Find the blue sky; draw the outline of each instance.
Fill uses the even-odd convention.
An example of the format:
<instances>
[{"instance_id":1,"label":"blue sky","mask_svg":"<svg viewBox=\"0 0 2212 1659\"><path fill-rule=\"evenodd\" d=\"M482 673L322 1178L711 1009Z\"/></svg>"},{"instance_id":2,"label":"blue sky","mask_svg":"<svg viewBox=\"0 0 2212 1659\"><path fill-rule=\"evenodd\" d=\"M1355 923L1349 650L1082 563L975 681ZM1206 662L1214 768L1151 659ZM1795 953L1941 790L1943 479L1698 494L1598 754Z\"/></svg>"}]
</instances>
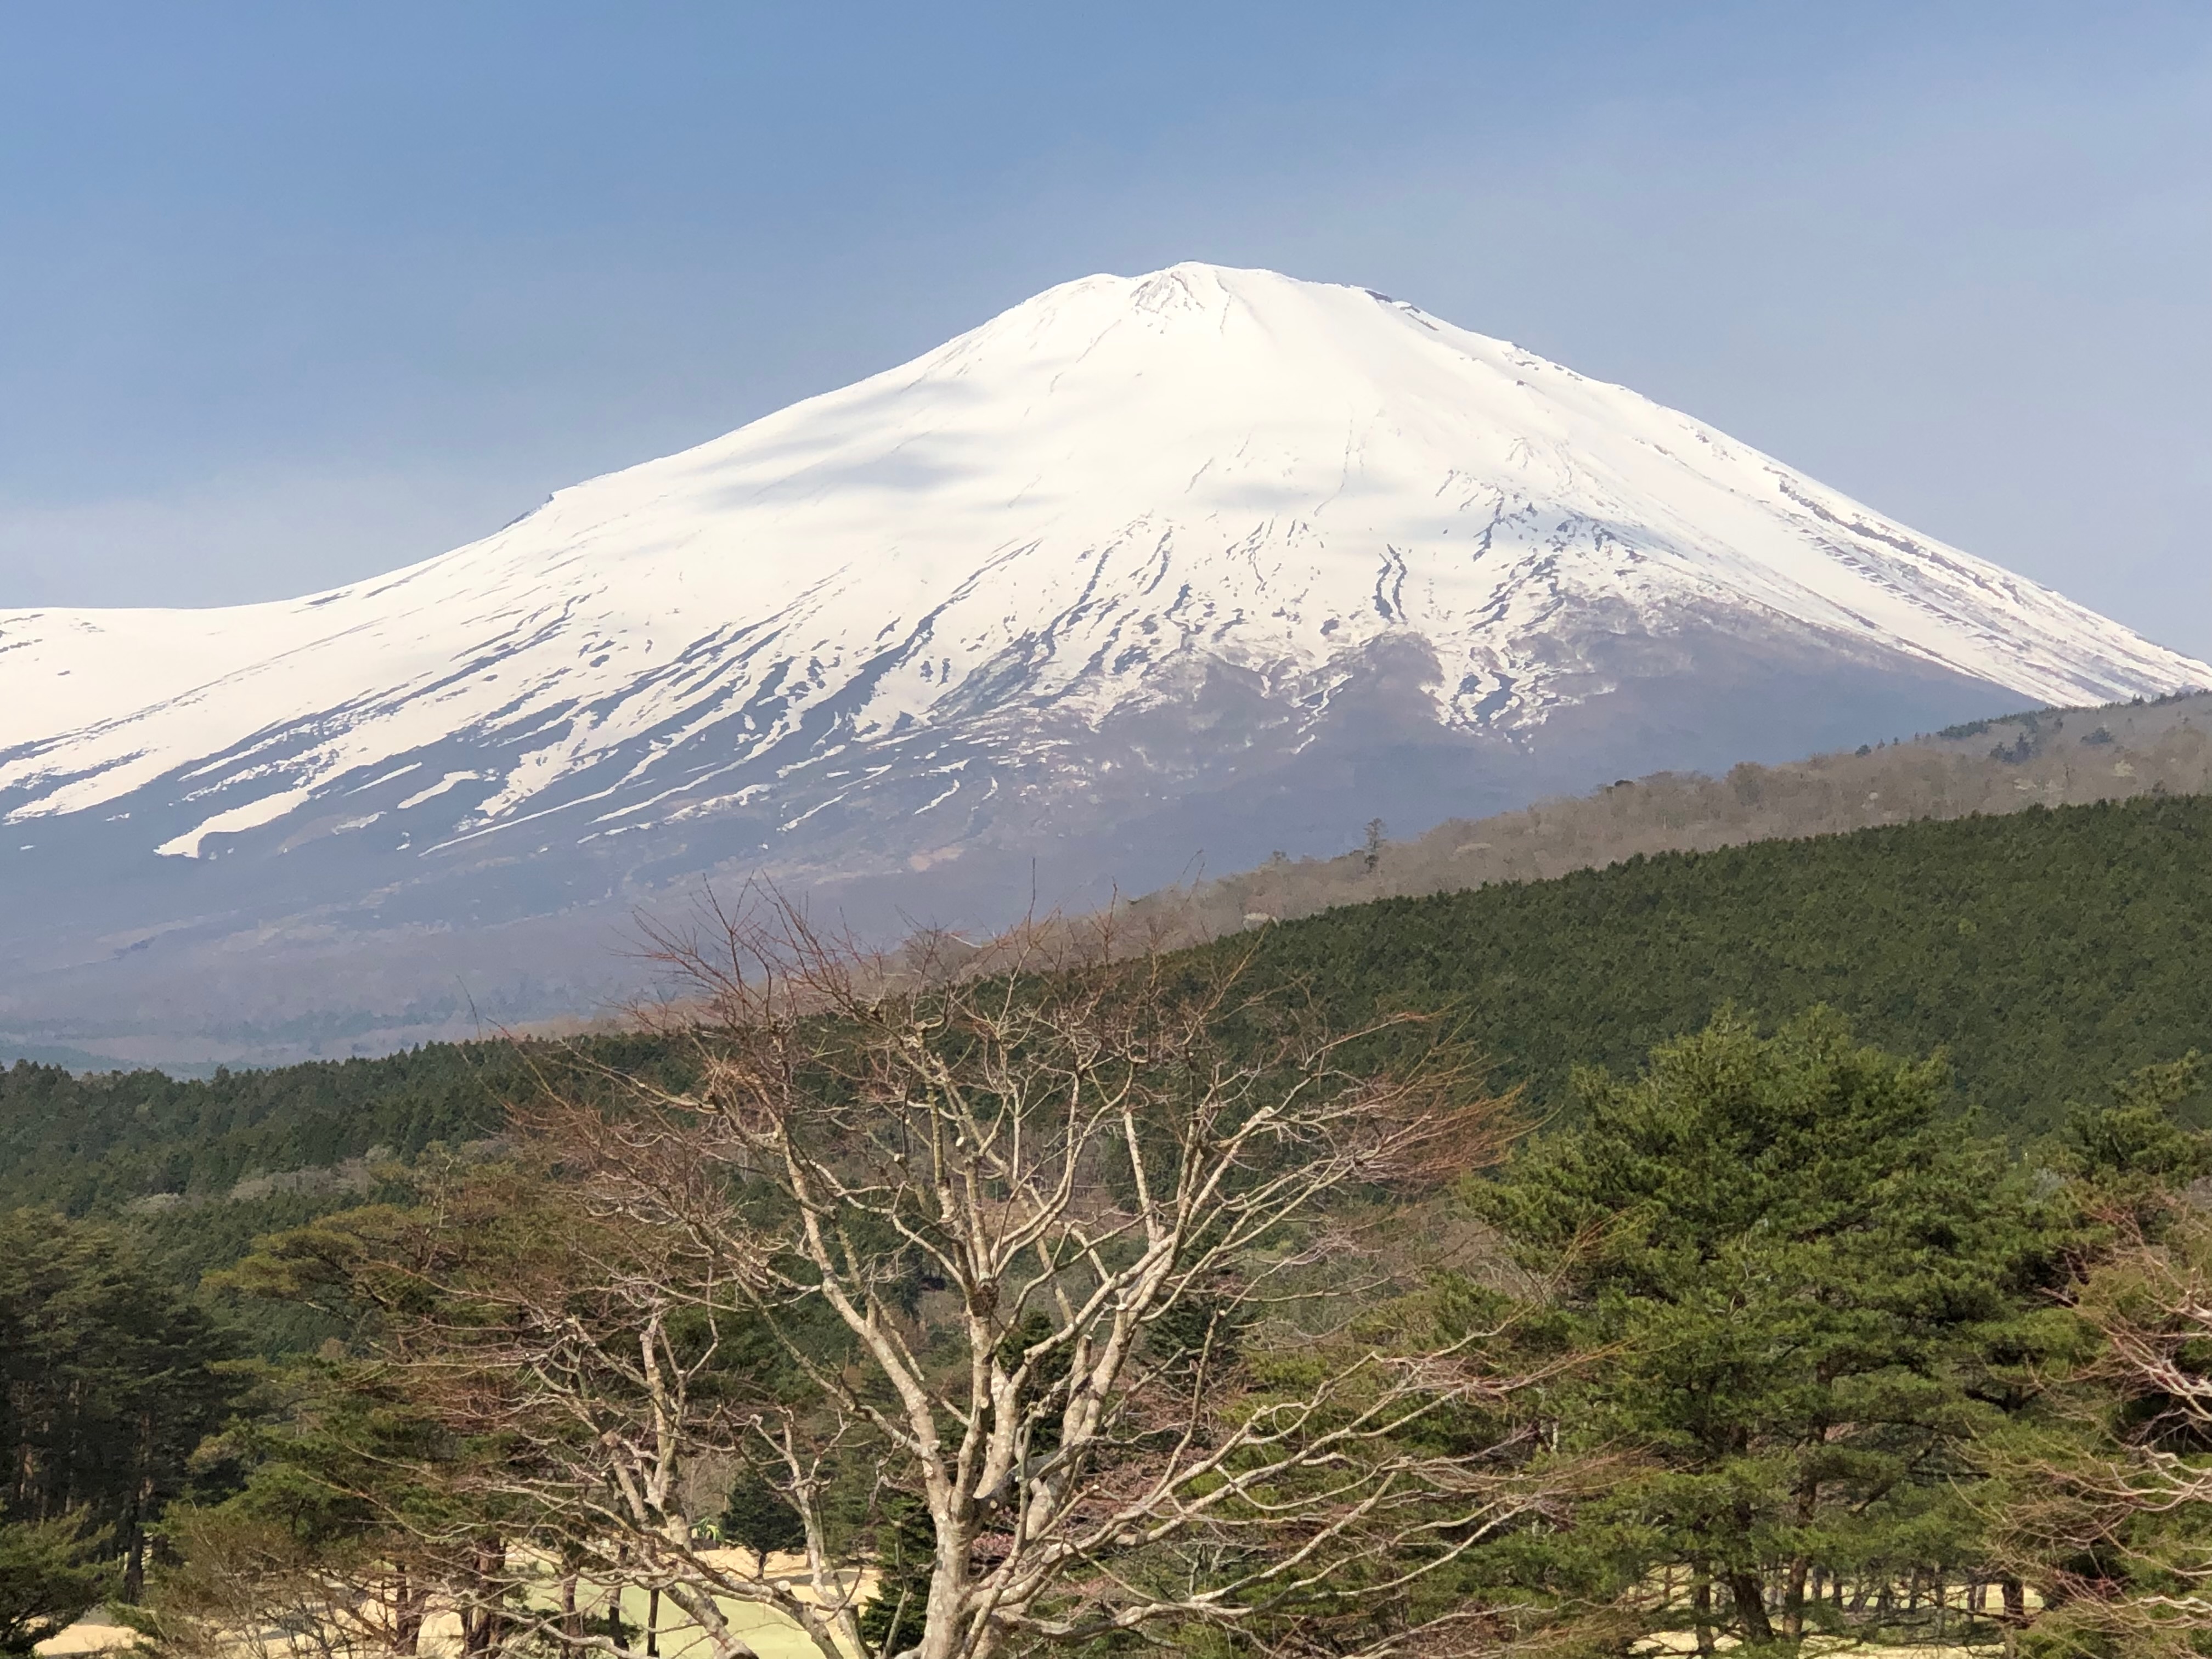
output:
<instances>
[{"instance_id":1,"label":"blue sky","mask_svg":"<svg viewBox=\"0 0 2212 1659\"><path fill-rule=\"evenodd\" d=\"M0 605L221 603L295 593L411 561L486 532L567 483L672 450L914 354L1056 280L1196 258L1364 283L1689 410L1917 526L2045 580L2171 644L2212 654L2212 9L2192 3L1484 4L747 5L737 3L118 3L72 0L0 10Z\"/></svg>"}]
</instances>

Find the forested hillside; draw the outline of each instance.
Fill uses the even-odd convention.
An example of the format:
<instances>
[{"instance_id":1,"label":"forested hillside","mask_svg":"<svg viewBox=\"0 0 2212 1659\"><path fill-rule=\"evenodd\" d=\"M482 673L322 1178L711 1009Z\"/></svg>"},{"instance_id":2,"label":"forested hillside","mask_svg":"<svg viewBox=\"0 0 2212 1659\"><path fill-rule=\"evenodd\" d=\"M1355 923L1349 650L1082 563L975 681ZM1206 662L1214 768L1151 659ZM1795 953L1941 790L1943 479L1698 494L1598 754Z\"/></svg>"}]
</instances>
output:
<instances>
[{"instance_id":1,"label":"forested hillside","mask_svg":"<svg viewBox=\"0 0 2212 1659\"><path fill-rule=\"evenodd\" d=\"M1540 1110L1561 1104L1571 1066L1628 1066L1658 1041L1698 1028L1724 1002L1768 1023L1823 1002L1850 1016L1862 1038L1899 1054L1948 1050L1960 1091L2004 1131L2030 1134L2054 1127L2069 1102L2094 1097L2118 1074L2212 1044L2212 797L2191 796L2026 811L1644 859L1545 881L1349 906L1272 928L1256 947L1262 973L1304 979L1340 1019L1375 1008L1452 1008L1468 1036ZM1235 939L1211 950L1253 948Z\"/></svg>"},{"instance_id":2,"label":"forested hillside","mask_svg":"<svg viewBox=\"0 0 2212 1659\"><path fill-rule=\"evenodd\" d=\"M265 1071L220 1072L211 1079L177 1080L155 1070L79 1077L60 1067L23 1062L0 1072L0 1207L38 1202L80 1215L126 1209L155 1217L217 1199L276 1204L363 1185L362 1159L410 1158L436 1141L459 1146L499 1133L504 1101L550 1071L576 1087L587 1085L589 1069L571 1063L580 1058L636 1071L667 1059L654 1042L638 1036L603 1036L565 1042L437 1044L380 1059L313 1063Z\"/></svg>"},{"instance_id":3,"label":"forested hillside","mask_svg":"<svg viewBox=\"0 0 2212 1659\"><path fill-rule=\"evenodd\" d=\"M1948 1050L1961 1092L2008 1132L2033 1134L2130 1069L2212 1046L2212 798L2191 795L1902 825L1820 838L1644 858L1553 879L1344 907L1204 948L1256 951L1259 973L1306 981L1340 1020L1380 1007L1450 1008L1504 1084L1520 1084L1539 1112L1560 1105L1571 1065L1632 1066L1655 1042L1698 1028L1725 1001L1770 1023L1823 1001L1851 1016L1863 1038L1904 1054ZM77 1214L133 1211L200 1253L222 1254L216 1238L250 1237L252 1213L279 1225L362 1188L368 1172L349 1164L382 1149L405 1158L434 1140L460 1144L497 1133L501 1100L564 1050L491 1044L434 1046L401 1055L179 1081L151 1072L79 1079L59 1068L21 1064L0 1074L0 1206L44 1202ZM668 1061L643 1037L580 1039L587 1053L629 1068Z\"/></svg>"}]
</instances>

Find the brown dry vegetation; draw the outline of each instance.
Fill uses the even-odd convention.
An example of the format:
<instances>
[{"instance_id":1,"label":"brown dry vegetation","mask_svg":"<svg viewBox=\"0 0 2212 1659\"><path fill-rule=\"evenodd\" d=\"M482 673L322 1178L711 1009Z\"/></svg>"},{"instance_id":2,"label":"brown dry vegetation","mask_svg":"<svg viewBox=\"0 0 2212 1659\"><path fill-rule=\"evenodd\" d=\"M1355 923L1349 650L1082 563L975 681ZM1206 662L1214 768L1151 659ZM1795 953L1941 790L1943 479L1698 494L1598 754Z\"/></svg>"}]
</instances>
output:
<instances>
[{"instance_id":1,"label":"brown dry vegetation","mask_svg":"<svg viewBox=\"0 0 2212 1659\"><path fill-rule=\"evenodd\" d=\"M1371 861L1364 848L1329 860L1276 858L1255 870L1145 896L1126 906L1124 927L1156 942L1187 943L1353 902L1547 878L1645 855L1836 833L1924 818L1936 819L2212 789L2212 694L2139 703L2019 714L1863 750L1771 766L1740 763L1722 778L1665 772L1480 820L1451 820L1413 839L1384 842Z\"/></svg>"}]
</instances>

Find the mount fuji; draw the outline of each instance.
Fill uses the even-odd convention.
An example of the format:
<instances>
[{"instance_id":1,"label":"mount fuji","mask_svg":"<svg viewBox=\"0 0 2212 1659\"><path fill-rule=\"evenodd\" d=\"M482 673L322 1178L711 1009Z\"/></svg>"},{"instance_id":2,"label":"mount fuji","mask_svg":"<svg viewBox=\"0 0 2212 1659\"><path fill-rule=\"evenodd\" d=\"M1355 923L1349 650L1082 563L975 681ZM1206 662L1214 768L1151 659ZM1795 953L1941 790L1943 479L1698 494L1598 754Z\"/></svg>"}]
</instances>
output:
<instances>
[{"instance_id":1,"label":"mount fuji","mask_svg":"<svg viewBox=\"0 0 2212 1659\"><path fill-rule=\"evenodd\" d=\"M493 536L407 569L294 601L204 611L0 611L0 1046L113 1060L252 1059L386 1047L469 1023L583 1011L635 980L619 948L639 908L667 913L709 883L763 874L878 933L912 921L988 925L1031 902L1085 903L1268 854L1340 851L1376 816L1409 830L1638 773L1790 757L2039 702L2086 703L2212 685L2212 670L1984 561L1928 539L1691 418L1364 289L1190 264L1139 277L1093 276L1052 289L918 359L688 451L569 488Z\"/></svg>"}]
</instances>

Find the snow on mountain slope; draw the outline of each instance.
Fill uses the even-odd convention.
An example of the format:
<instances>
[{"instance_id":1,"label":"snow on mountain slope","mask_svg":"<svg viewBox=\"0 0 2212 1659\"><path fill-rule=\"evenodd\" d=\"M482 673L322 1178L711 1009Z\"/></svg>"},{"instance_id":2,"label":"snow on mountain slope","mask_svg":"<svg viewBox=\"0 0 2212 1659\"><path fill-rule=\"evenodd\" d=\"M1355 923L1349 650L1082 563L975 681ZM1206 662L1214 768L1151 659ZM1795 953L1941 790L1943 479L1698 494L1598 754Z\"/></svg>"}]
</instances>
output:
<instances>
[{"instance_id":1,"label":"snow on mountain slope","mask_svg":"<svg viewBox=\"0 0 2212 1659\"><path fill-rule=\"evenodd\" d=\"M2077 702L2212 681L2212 672L1980 560L1925 540L1683 416L1364 291L1188 264L1137 280L1097 276L1053 289L912 363L786 410L696 449L577 486L487 540L386 577L295 602L211 611L19 612L0 616L0 778L14 823L90 809L266 732L314 732L274 765L252 747L193 783L212 795L252 781L257 798L236 826L300 810L331 786L457 732L534 732L477 805L470 829L520 816L592 757L657 732L632 784L685 744L684 716L738 707L752 714L730 763L771 746L807 709L842 699L846 739L864 742L969 706L982 686L1096 717L1153 692L1162 665L1207 653L1268 672L1308 672L1387 631L1418 633L1443 665L1435 715L1444 725L1529 724L1559 701L1558 670L1528 643L1599 596L1654 617L1674 608L1771 614L2047 701ZM623 790L629 817L656 810ZM191 832L162 850L198 851Z\"/></svg>"},{"instance_id":2,"label":"snow on mountain slope","mask_svg":"<svg viewBox=\"0 0 2212 1659\"><path fill-rule=\"evenodd\" d=\"M1735 651L1731 696L1784 661L1809 686L1832 669L1995 709L2021 702L2087 702L2212 684L2212 671L1986 562L1928 540L1685 416L1364 290L1189 264L1138 278L1093 276L1053 289L908 364L783 410L698 448L577 485L483 541L386 576L295 601L213 611L0 611L0 810L26 851L69 849L73 873L314 850L257 878L296 914L325 915L495 847L525 860L590 848L602 900L633 878L603 862L611 837L650 833L660 880L736 859L924 868L990 836L1010 845L1055 801L1079 827L1304 754L1376 684L1396 685L1386 726L1497 754L1567 750L1577 712L1671 696ZM245 902L211 888L110 916L115 939ZM1828 731L1753 711L1745 732L1785 751Z\"/></svg>"}]
</instances>

